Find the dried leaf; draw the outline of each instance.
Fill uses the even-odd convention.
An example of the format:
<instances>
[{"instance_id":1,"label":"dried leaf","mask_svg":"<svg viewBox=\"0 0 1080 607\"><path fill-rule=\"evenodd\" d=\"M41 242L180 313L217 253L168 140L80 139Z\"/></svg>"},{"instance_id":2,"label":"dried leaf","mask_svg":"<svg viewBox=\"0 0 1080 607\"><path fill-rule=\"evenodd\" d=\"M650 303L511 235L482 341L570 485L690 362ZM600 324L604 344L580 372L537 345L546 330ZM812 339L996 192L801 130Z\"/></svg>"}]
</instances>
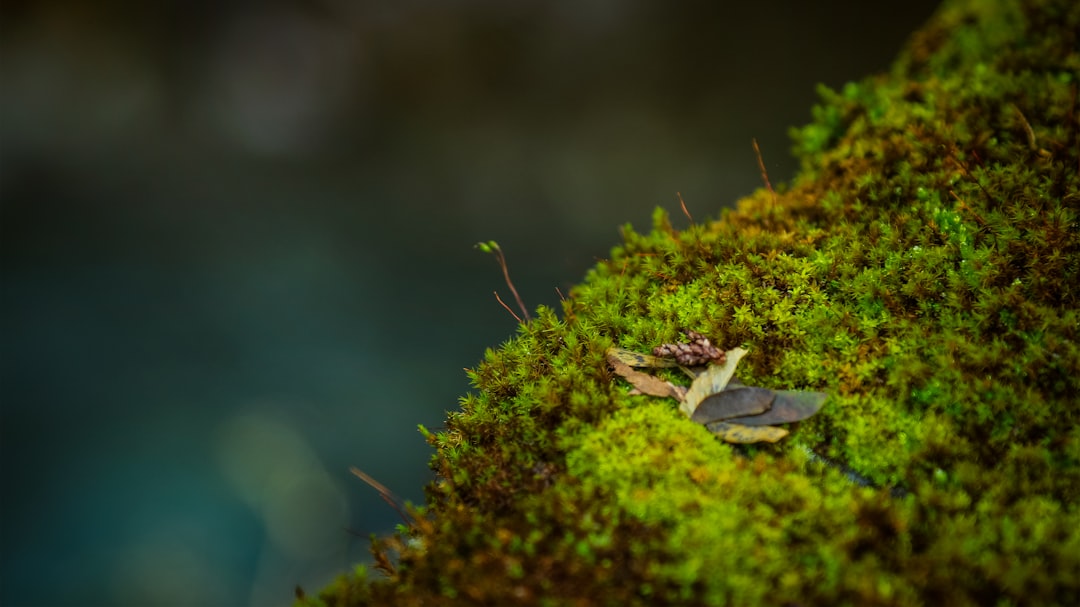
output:
<instances>
[{"instance_id":1,"label":"dried leaf","mask_svg":"<svg viewBox=\"0 0 1080 607\"><path fill-rule=\"evenodd\" d=\"M620 348L612 347L606 351L607 358L615 357L621 362L631 367L646 368L662 368L675 367L680 365L674 359L655 356L647 354L643 354Z\"/></svg>"},{"instance_id":2,"label":"dried leaf","mask_svg":"<svg viewBox=\"0 0 1080 607\"><path fill-rule=\"evenodd\" d=\"M656 377L633 369L633 367L680 367L678 361L617 348L608 348L607 360L617 374L624 378L641 393L663 397L673 397L680 401L680 410L694 421L700 423L723 440L730 443L776 442L789 434L789 430L772 425L800 421L817 413L827 398L826 393L803 391L775 391L764 388L745 386L734 377L735 369L746 351L738 347L725 353L725 361L723 365L712 364L697 374L683 366L684 370L694 378L688 390Z\"/></svg>"},{"instance_id":3,"label":"dried leaf","mask_svg":"<svg viewBox=\"0 0 1080 607\"><path fill-rule=\"evenodd\" d=\"M745 444L761 442L776 442L789 434L788 430L771 426L748 426L731 422L722 421L706 424L706 428L725 441L731 443Z\"/></svg>"},{"instance_id":4,"label":"dried leaf","mask_svg":"<svg viewBox=\"0 0 1080 607\"><path fill-rule=\"evenodd\" d=\"M692 417L699 405L707 398L724 390L734 374L735 369L738 363L747 352L739 347L726 352L726 362L721 366L711 365L694 379L681 404L681 409L688 417Z\"/></svg>"},{"instance_id":5,"label":"dried leaf","mask_svg":"<svg viewBox=\"0 0 1080 607\"><path fill-rule=\"evenodd\" d=\"M769 410L759 415L746 416L730 420L746 426L760 426L795 422L806 419L819 411L827 397L826 393L805 391L774 391L775 397Z\"/></svg>"},{"instance_id":6,"label":"dried leaf","mask_svg":"<svg viewBox=\"0 0 1080 607\"><path fill-rule=\"evenodd\" d=\"M768 411L773 404L775 394L772 390L756 387L731 387L730 383L728 388L718 393L706 397L698 406L691 417L693 421L705 424L732 418L758 415Z\"/></svg>"},{"instance_id":7,"label":"dried leaf","mask_svg":"<svg viewBox=\"0 0 1080 607\"><path fill-rule=\"evenodd\" d=\"M619 357L608 350L607 361L612 367L615 373L624 378L643 394L680 399L683 393L674 385L650 374L634 370L631 366L622 361Z\"/></svg>"}]
</instances>

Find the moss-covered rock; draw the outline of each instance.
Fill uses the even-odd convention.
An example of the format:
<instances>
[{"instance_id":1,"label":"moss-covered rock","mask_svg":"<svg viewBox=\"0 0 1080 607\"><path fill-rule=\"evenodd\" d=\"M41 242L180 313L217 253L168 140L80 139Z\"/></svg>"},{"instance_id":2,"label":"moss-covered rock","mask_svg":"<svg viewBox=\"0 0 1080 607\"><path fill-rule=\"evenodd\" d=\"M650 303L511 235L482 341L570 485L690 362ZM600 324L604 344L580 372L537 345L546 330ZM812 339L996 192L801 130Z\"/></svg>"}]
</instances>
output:
<instances>
[{"instance_id":1,"label":"moss-covered rock","mask_svg":"<svg viewBox=\"0 0 1080 607\"><path fill-rule=\"evenodd\" d=\"M374 545L383 576L356 571L306 603L332 605L550 604L865 605L1080 604L1080 227L1080 4L1072 0L948 1L912 40L890 73L823 93L812 124L793 132L802 173L781 192L758 191L716 221L676 231L661 210L647 236L625 229L625 241L564 301L562 318L547 308L470 373L477 389L429 440L438 449L432 464L440 475L413 526ZM775 445L744 447L725 444L680 413L674 400L634 395L607 367L603 352L612 345L644 352L676 339L682 329L698 330L723 347L750 350L738 371L748 385L829 392L824 409Z\"/></svg>"}]
</instances>

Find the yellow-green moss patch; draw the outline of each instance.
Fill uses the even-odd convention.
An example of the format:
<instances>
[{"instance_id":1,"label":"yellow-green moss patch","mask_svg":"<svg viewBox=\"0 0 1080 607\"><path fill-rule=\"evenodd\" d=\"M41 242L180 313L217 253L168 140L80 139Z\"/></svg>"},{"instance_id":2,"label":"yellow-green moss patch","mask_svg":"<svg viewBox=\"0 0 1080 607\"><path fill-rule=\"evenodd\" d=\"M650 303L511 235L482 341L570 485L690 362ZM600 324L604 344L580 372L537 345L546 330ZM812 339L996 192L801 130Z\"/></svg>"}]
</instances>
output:
<instances>
[{"instance_id":1,"label":"yellow-green moss patch","mask_svg":"<svg viewBox=\"0 0 1080 607\"><path fill-rule=\"evenodd\" d=\"M823 93L811 124L792 132L802 173L776 196L759 190L717 221L677 231L659 209L649 235L624 229L624 241L572 291L561 312L545 309L469 373L477 389L429 440L437 448L432 464L440 476L413 526L374 544L383 575L351 574L306 603L314 605L569 604L967 605L1080 604L1080 265L1080 4L1070 0L951 1L915 36L890 73ZM749 350L738 371L744 383L767 388L822 391L831 395L823 409L775 445L729 446L678 412L674 400L630 395L605 364L604 353L611 345L646 353L687 329L699 331L721 347ZM660 370L666 379L685 382L676 371Z\"/></svg>"}]
</instances>

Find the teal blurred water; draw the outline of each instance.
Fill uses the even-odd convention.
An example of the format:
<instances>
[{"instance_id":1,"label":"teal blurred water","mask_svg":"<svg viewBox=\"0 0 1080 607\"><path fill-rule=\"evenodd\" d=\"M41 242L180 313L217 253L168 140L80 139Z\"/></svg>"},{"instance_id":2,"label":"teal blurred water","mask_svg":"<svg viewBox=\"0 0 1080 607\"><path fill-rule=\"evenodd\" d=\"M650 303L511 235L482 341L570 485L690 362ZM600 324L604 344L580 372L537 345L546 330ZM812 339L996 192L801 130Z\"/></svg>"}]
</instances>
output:
<instances>
[{"instance_id":1,"label":"teal blurred water","mask_svg":"<svg viewBox=\"0 0 1080 607\"><path fill-rule=\"evenodd\" d=\"M759 139L774 183L792 175L786 128L807 121L817 81L835 85L887 67L908 32L929 15L931 3L761 3L736 7L705 3L428 3L162 4L155 9L57 2L5 3L0 21L0 145L0 331L2 510L0 517L0 603L7 605L286 605L296 583L312 590L366 557L367 534L390 532L397 516L347 470L355 464L410 500L421 501L430 453L415 426L437 428L468 387L463 369L513 334L515 325L491 294L506 291L494 260L472 249L474 242L495 238L503 245L520 291L530 305L551 305L617 242L617 227L629 221L644 229L656 204L677 212L676 190L702 220L761 184L749 139Z\"/></svg>"}]
</instances>

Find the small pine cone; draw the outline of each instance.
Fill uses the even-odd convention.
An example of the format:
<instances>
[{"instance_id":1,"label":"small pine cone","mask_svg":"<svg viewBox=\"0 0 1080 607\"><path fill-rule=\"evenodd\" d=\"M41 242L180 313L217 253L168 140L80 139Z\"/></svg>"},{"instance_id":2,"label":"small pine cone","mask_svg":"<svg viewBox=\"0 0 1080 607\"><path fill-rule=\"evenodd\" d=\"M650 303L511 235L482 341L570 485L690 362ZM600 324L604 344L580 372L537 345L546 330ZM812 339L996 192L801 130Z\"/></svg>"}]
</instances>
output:
<instances>
[{"instance_id":1,"label":"small pine cone","mask_svg":"<svg viewBox=\"0 0 1080 607\"><path fill-rule=\"evenodd\" d=\"M725 353L711 344L710 340L703 335L695 331L684 331L689 343L663 344L653 349L654 356L667 357L672 357L682 366L698 366L713 363L722 364L725 359Z\"/></svg>"}]
</instances>

